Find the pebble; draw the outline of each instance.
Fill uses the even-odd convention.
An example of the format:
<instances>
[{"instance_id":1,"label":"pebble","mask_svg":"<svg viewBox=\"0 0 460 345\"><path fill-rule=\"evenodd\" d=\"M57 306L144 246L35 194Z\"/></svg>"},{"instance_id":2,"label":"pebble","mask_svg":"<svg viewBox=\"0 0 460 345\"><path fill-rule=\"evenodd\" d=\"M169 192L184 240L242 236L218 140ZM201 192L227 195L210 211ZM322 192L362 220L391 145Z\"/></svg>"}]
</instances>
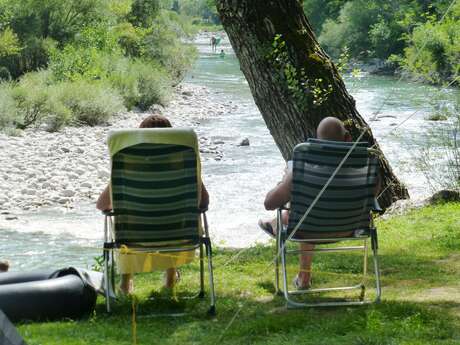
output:
<instances>
[{"instance_id":1,"label":"pebble","mask_svg":"<svg viewBox=\"0 0 460 345\"><path fill-rule=\"evenodd\" d=\"M65 197L72 197L74 196L76 192L72 190L68 189L64 189L66 190L62 190L60 194Z\"/></svg>"},{"instance_id":2,"label":"pebble","mask_svg":"<svg viewBox=\"0 0 460 345\"><path fill-rule=\"evenodd\" d=\"M250 144L249 140L250 139L246 138L244 139L240 142L238 146L249 146Z\"/></svg>"},{"instance_id":3,"label":"pebble","mask_svg":"<svg viewBox=\"0 0 460 345\"><path fill-rule=\"evenodd\" d=\"M69 201L69 199L67 198L60 198L56 201L60 204L64 204L63 205L68 203Z\"/></svg>"}]
</instances>

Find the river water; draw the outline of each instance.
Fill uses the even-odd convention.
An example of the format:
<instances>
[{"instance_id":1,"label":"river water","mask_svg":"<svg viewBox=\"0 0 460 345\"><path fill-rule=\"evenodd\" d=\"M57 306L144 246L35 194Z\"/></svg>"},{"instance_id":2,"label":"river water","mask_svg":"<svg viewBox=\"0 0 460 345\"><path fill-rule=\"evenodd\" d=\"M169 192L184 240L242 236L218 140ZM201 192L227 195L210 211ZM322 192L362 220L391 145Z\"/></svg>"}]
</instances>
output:
<instances>
[{"instance_id":1,"label":"river water","mask_svg":"<svg viewBox=\"0 0 460 345\"><path fill-rule=\"evenodd\" d=\"M220 49L225 50L225 57L212 53L205 36L196 41L200 56L193 69L186 78L186 82L207 86L212 92L211 98L224 98L238 104L238 111L228 115L224 114L216 118L200 120L200 132L205 134L215 142L222 142L223 156L220 160L208 159L203 162L203 177L211 198L209 216L212 238L217 246L242 247L267 241L267 237L256 226L258 218L273 215L263 210L263 200L266 193L281 178L284 165L282 158L267 129L250 93L247 83L239 68L238 62L225 39ZM425 120L432 108L428 101L432 95L439 92L436 87L404 81L398 81L394 78L362 74L357 77L346 77L347 86L356 100L358 109L367 121L378 111L378 121L369 121L373 131L396 173L409 189L412 198L424 198L430 193L424 175L414 163L429 129L437 124ZM0 257L12 261L12 270L20 270L71 265L88 267L94 262L93 258L101 253L102 229L103 221L99 213L94 210L94 205L83 205L79 208L70 210L51 209L19 214L20 221L12 229L7 222L0 223ZM445 98L453 99L458 91L450 89L443 92ZM249 138L250 146L237 146L243 138Z\"/></svg>"}]
</instances>

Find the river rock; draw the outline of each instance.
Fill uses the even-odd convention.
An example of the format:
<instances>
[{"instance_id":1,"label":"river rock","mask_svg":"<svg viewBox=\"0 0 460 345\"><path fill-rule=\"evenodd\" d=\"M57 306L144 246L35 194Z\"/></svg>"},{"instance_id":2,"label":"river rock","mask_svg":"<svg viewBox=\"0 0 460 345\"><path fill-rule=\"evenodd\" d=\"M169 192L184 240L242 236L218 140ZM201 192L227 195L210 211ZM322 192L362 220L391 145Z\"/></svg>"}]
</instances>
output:
<instances>
[{"instance_id":1,"label":"river rock","mask_svg":"<svg viewBox=\"0 0 460 345\"><path fill-rule=\"evenodd\" d=\"M446 202L460 202L460 190L453 190L445 189L447 190L442 190L437 192L429 198L429 203L432 204L436 204Z\"/></svg>"},{"instance_id":2,"label":"river rock","mask_svg":"<svg viewBox=\"0 0 460 345\"><path fill-rule=\"evenodd\" d=\"M71 201L67 198L59 198L57 201L59 204L64 205L70 202Z\"/></svg>"},{"instance_id":3,"label":"river rock","mask_svg":"<svg viewBox=\"0 0 460 345\"><path fill-rule=\"evenodd\" d=\"M105 170L99 169L101 170L98 170L97 174L99 178L104 179L108 178L110 177L110 173L106 170Z\"/></svg>"},{"instance_id":4,"label":"river rock","mask_svg":"<svg viewBox=\"0 0 460 345\"><path fill-rule=\"evenodd\" d=\"M74 190L66 189L64 190L62 190L60 194L61 195L65 197L72 197L74 196L76 192Z\"/></svg>"},{"instance_id":5,"label":"river rock","mask_svg":"<svg viewBox=\"0 0 460 345\"><path fill-rule=\"evenodd\" d=\"M24 189L20 192L24 195L35 195L36 193L36 191L32 189Z\"/></svg>"},{"instance_id":6,"label":"river rock","mask_svg":"<svg viewBox=\"0 0 460 345\"><path fill-rule=\"evenodd\" d=\"M248 138L246 138L242 140L238 145L239 146L249 146L250 144L250 142Z\"/></svg>"}]
</instances>

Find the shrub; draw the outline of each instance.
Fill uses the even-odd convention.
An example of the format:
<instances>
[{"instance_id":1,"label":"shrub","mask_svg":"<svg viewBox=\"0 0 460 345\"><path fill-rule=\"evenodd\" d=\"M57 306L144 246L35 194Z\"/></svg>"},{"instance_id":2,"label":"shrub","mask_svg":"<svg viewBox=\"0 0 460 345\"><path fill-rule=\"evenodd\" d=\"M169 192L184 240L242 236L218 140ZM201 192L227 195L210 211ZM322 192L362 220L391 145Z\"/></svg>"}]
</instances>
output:
<instances>
[{"instance_id":1,"label":"shrub","mask_svg":"<svg viewBox=\"0 0 460 345\"><path fill-rule=\"evenodd\" d=\"M125 107L130 110L139 103L141 95L139 89L139 76L137 73L133 73L132 68L132 62L127 58L122 58L115 61L112 67L112 71L109 76L108 79L114 89L115 89L119 92L123 99Z\"/></svg>"},{"instance_id":2,"label":"shrub","mask_svg":"<svg viewBox=\"0 0 460 345\"><path fill-rule=\"evenodd\" d=\"M428 132L426 137L415 159L418 166L425 175L430 187L434 191L447 188L460 188L460 97L455 101L450 101L441 98L446 95L438 94L433 97L435 104L444 103L440 112L440 108L434 108L434 114L438 113L448 120L441 124L434 125Z\"/></svg>"},{"instance_id":3,"label":"shrub","mask_svg":"<svg viewBox=\"0 0 460 345\"><path fill-rule=\"evenodd\" d=\"M9 69L3 66L0 66L0 82L5 81L11 81L12 79L11 72L10 74Z\"/></svg>"},{"instance_id":4,"label":"shrub","mask_svg":"<svg viewBox=\"0 0 460 345\"><path fill-rule=\"evenodd\" d=\"M121 96L115 91L108 84L101 81L97 82L79 81L74 82L63 82L56 85L54 89L56 99L66 108L70 110L72 115L72 121L77 124L86 124L92 126L106 122L114 115L125 110ZM64 115L61 111L60 116Z\"/></svg>"},{"instance_id":5,"label":"shrub","mask_svg":"<svg viewBox=\"0 0 460 345\"><path fill-rule=\"evenodd\" d=\"M13 127L18 120L18 111L12 93L13 85L9 83L2 83L0 86L0 130L4 130L7 128Z\"/></svg>"},{"instance_id":6,"label":"shrub","mask_svg":"<svg viewBox=\"0 0 460 345\"><path fill-rule=\"evenodd\" d=\"M154 66L139 62L138 62L133 65L132 71L138 76L138 87L140 95L139 99L136 105L142 110L147 110L151 105L156 104L164 105L168 102L171 91L171 84L167 74L159 68Z\"/></svg>"},{"instance_id":7,"label":"shrub","mask_svg":"<svg viewBox=\"0 0 460 345\"><path fill-rule=\"evenodd\" d=\"M13 78L18 78L24 74L31 71L35 71L39 69L46 68L48 64L50 51L56 46L56 42L50 38L28 37L22 43L21 54L11 55L0 58L0 65L5 66L11 74Z\"/></svg>"},{"instance_id":8,"label":"shrub","mask_svg":"<svg viewBox=\"0 0 460 345\"><path fill-rule=\"evenodd\" d=\"M190 45L185 44L180 40L187 34L177 19L175 13L166 11L162 11L155 21L152 25L150 34L145 37L144 44L144 58L160 63L165 68L175 83L177 83L182 80L186 72L192 65L197 55L196 48Z\"/></svg>"},{"instance_id":9,"label":"shrub","mask_svg":"<svg viewBox=\"0 0 460 345\"><path fill-rule=\"evenodd\" d=\"M108 79L114 88L120 93L123 98L125 106L130 109L136 106L143 110L147 110L152 104L160 104L164 105L168 102L171 91L171 82L166 72L160 66L138 60L133 62L127 59L120 59L115 63Z\"/></svg>"},{"instance_id":10,"label":"shrub","mask_svg":"<svg viewBox=\"0 0 460 345\"><path fill-rule=\"evenodd\" d=\"M51 81L49 72L45 71L40 71L27 74L22 78L12 92L18 111L18 120L16 126L20 129L24 129L31 126L40 124L46 117L49 112L48 95L48 86Z\"/></svg>"},{"instance_id":11,"label":"shrub","mask_svg":"<svg viewBox=\"0 0 460 345\"><path fill-rule=\"evenodd\" d=\"M0 31L0 57L15 55L19 54L21 50L19 40L17 35L9 28L4 29L6 30Z\"/></svg>"},{"instance_id":12,"label":"shrub","mask_svg":"<svg viewBox=\"0 0 460 345\"><path fill-rule=\"evenodd\" d=\"M403 68L419 78L429 82L439 84L446 80L452 79L460 74L460 66L459 62L460 56L460 49L458 43L460 39L460 5L458 5L458 17L454 18L448 18L442 24L428 22L415 28L409 38L410 44L404 51ZM424 49L420 51L423 45Z\"/></svg>"}]
</instances>

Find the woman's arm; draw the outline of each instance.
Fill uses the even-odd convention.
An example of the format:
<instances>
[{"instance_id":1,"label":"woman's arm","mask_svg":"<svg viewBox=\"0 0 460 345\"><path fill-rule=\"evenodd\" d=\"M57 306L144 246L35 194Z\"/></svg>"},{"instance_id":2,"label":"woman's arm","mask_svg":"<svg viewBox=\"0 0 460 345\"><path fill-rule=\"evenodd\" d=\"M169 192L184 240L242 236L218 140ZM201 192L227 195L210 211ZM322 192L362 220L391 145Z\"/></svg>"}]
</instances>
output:
<instances>
[{"instance_id":1,"label":"woman's arm","mask_svg":"<svg viewBox=\"0 0 460 345\"><path fill-rule=\"evenodd\" d=\"M100 195L98 199L96 204L96 208L102 211L112 210L112 206L110 198L110 190L108 185Z\"/></svg>"},{"instance_id":2,"label":"woman's arm","mask_svg":"<svg viewBox=\"0 0 460 345\"><path fill-rule=\"evenodd\" d=\"M202 182L201 187L201 198L200 202L199 209L207 209L209 204L209 195L207 190L204 184Z\"/></svg>"}]
</instances>

